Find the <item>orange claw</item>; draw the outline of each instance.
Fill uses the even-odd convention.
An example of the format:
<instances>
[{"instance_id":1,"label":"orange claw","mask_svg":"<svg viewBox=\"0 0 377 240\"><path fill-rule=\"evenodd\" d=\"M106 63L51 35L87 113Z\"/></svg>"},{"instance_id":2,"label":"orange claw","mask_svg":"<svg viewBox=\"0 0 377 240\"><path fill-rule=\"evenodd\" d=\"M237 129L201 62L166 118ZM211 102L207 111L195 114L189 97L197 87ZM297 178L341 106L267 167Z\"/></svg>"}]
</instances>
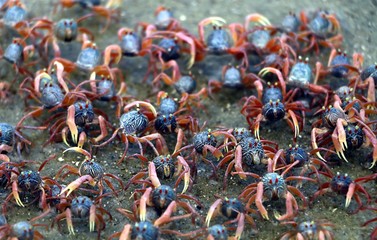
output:
<instances>
[{"instance_id":1,"label":"orange claw","mask_svg":"<svg viewBox=\"0 0 377 240\"><path fill-rule=\"evenodd\" d=\"M135 106L138 108L140 107L138 106L142 106L147 108L152 111L152 112L155 118L156 116L157 118L157 112L153 105L147 102L143 101L135 101L125 106L124 109L125 112L129 110L131 108Z\"/></svg>"},{"instance_id":2,"label":"orange claw","mask_svg":"<svg viewBox=\"0 0 377 240\"><path fill-rule=\"evenodd\" d=\"M18 188L17 183L15 180L12 184L12 193L15 200L18 206L25 207L20 199L18 192Z\"/></svg>"},{"instance_id":3,"label":"orange claw","mask_svg":"<svg viewBox=\"0 0 377 240\"><path fill-rule=\"evenodd\" d=\"M316 142L316 131L318 130L317 128L313 128L311 132L311 141L313 150L318 149L318 146ZM316 152L317 157L325 162L327 161L321 156L321 155L319 151Z\"/></svg>"},{"instance_id":4,"label":"orange claw","mask_svg":"<svg viewBox=\"0 0 377 240\"><path fill-rule=\"evenodd\" d=\"M61 195L66 192L67 192L66 196L68 197L69 195L83 183L87 181L93 183L94 181L94 179L89 175L85 175L80 177L79 178L72 182L66 187L63 189L59 195Z\"/></svg>"},{"instance_id":5,"label":"orange claw","mask_svg":"<svg viewBox=\"0 0 377 240\"><path fill-rule=\"evenodd\" d=\"M263 182L259 182L257 186L257 192L256 194L255 203L257 207L263 218L269 220L269 217L267 211L263 205Z\"/></svg>"},{"instance_id":6,"label":"orange claw","mask_svg":"<svg viewBox=\"0 0 377 240\"><path fill-rule=\"evenodd\" d=\"M72 214L70 209L68 208L67 208L65 213L66 215L67 229L68 227L69 234L75 235L75 232L73 227L72 218Z\"/></svg>"},{"instance_id":7,"label":"orange claw","mask_svg":"<svg viewBox=\"0 0 377 240\"><path fill-rule=\"evenodd\" d=\"M112 55L115 55L114 63L117 64L120 62L122 55L122 50L120 46L115 44L114 44L106 47L104 53L104 65L109 66L109 65L111 61L114 56Z\"/></svg>"},{"instance_id":8,"label":"orange claw","mask_svg":"<svg viewBox=\"0 0 377 240\"><path fill-rule=\"evenodd\" d=\"M161 184L157 176L155 165L152 161L149 164L148 169L149 177L154 187L157 188L157 187L161 186Z\"/></svg>"},{"instance_id":9,"label":"orange claw","mask_svg":"<svg viewBox=\"0 0 377 240\"><path fill-rule=\"evenodd\" d=\"M245 30L247 30L250 22L257 22L262 25L265 26L271 25L270 21L264 16L260 14L256 13L254 13L246 16L245 21Z\"/></svg>"},{"instance_id":10,"label":"orange claw","mask_svg":"<svg viewBox=\"0 0 377 240\"><path fill-rule=\"evenodd\" d=\"M152 188L150 187L146 189L146 190L142 196L140 200L140 215L139 217L140 221L145 221L146 219L146 211L147 203L149 200L150 195L152 191Z\"/></svg>"},{"instance_id":11,"label":"orange claw","mask_svg":"<svg viewBox=\"0 0 377 240\"><path fill-rule=\"evenodd\" d=\"M180 166L183 166L184 170L184 186L182 191L181 194L184 194L187 190L189 185L190 177L190 169L187 163L183 157L181 156L177 156L178 162Z\"/></svg>"},{"instance_id":12,"label":"orange claw","mask_svg":"<svg viewBox=\"0 0 377 240\"><path fill-rule=\"evenodd\" d=\"M211 219L217 207L222 203L222 199L217 199L211 206L206 217L205 224L206 222L207 227L209 227Z\"/></svg>"},{"instance_id":13,"label":"orange claw","mask_svg":"<svg viewBox=\"0 0 377 240\"><path fill-rule=\"evenodd\" d=\"M77 127L75 123L75 107L76 106L72 105L68 108L67 114L67 118L66 123L68 126L71 133L71 137L73 142L76 144L77 144L78 136L78 131Z\"/></svg>"},{"instance_id":14,"label":"orange claw","mask_svg":"<svg viewBox=\"0 0 377 240\"><path fill-rule=\"evenodd\" d=\"M292 119L292 120L294 124L294 138L296 139L300 132L299 125L295 114L292 110L288 110L288 113Z\"/></svg>"},{"instance_id":15,"label":"orange claw","mask_svg":"<svg viewBox=\"0 0 377 240\"><path fill-rule=\"evenodd\" d=\"M351 201L351 199L354 193L356 185L354 182L352 182L349 187L346 195L346 200L345 207L347 208L349 205ZM344 175L347 176L347 174Z\"/></svg>"},{"instance_id":16,"label":"orange claw","mask_svg":"<svg viewBox=\"0 0 377 240\"><path fill-rule=\"evenodd\" d=\"M129 237L131 229L131 225L130 224L126 224L128 225L125 225L123 229L119 238L119 240L129 240Z\"/></svg>"},{"instance_id":17,"label":"orange claw","mask_svg":"<svg viewBox=\"0 0 377 240\"><path fill-rule=\"evenodd\" d=\"M238 173L239 171L239 175L241 179L246 179L246 175L244 173L242 166L242 148L239 144L236 148L235 157L235 168Z\"/></svg>"}]
</instances>

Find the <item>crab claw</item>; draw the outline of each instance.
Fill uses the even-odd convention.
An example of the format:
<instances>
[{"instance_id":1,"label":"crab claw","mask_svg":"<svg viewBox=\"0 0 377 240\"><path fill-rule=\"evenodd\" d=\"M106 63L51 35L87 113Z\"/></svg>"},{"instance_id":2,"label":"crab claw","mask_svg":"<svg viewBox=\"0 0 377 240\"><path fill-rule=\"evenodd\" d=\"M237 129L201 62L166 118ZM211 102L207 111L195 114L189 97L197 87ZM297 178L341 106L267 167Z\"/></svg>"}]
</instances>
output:
<instances>
[{"instance_id":1,"label":"crab claw","mask_svg":"<svg viewBox=\"0 0 377 240\"><path fill-rule=\"evenodd\" d=\"M262 114L258 114L257 118L255 119L254 128L254 135L259 141L260 139L260 135L259 133L260 125L261 120L262 122L263 116Z\"/></svg>"},{"instance_id":2,"label":"crab claw","mask_svg":"<svg viewBox=\"0 0 377 240\"><path fill-rule=\"evenodd\" d=\"M347 124L347 122L343 119L339 118L337 121L337 126L339 142L343 150L347 149L348 145L347 147L346 134L343 126L346 126Z\"/></svg>"},{"instance_id":3,"label":"crab claw","mask_svg":"<svg viewBox=\"0 0 377 240\"><path fill-rule=\"evenodd\" d=\"M94 179L89 175L85 175L80 177L79 178L72 182L66 187L63 189L59 195L59 196L66 192L67 192L66 196L68 197L69 195L83 183L87 181L92 182L94 182Z\"/></svg>"},{"instance_id":4,"label":"crab claw","mask_svg":"<svg viewBox=\"0 0 377 240\"><path fill-rule=\"evenodd\" d=\"M264 68L257 74L263 77L265 75L270 72L274 74L278 77L279 83L280 83L283 96L287 95L286 94L286 85L282 74L281 71L275 68L270 67L266 67Z\"/></svg>"},{"instance_id":5,"label":"crab claw","mask_svg":"<svg viewBox=\"0 0 377 240\"><path fill-rule=\"evenodd\" d=\"M35 92L38 92L40 96L39 90L40 86L40 83L41 79L45 78L50 80L51 82L52 80L51 76L48 73L44 72L43 72L39 74L35 77L34 82L34 88Z\"/></svg>"},{"instance_id":6,"label":"crab claw","mask_svg":"<svg viewBox=\"0 0 377 240\"><path fill-rule=\"evenodd\" d=\"M66 215L67 229L68 227L69 234L75 235L75 231L73 225L72 218L72 214L70 209L68 208L67 208L65 213Z\"/></svg>"},{"instance_id":7,"label":"crab claw","mask_svg":"<svg viewBox=\"0 0 377 240\"><path fill-rule=\"evenodd\" d=\"M155 165L152 161L149 164L148 169L149 177L154 187L157 188L157 187L161 186L161 184L157 176Z\"/></svg>"},{"instance_id":8,"label":"crab claw","mask_svg":"<svg viewBox=\"0 0 377 240\"><path fill-rule=\"evenodd\" d=\"M206 156L207 152L208 149L213 155L214 156L218 159L219 159L224 156L223 155L221 151L217 148L210 145L204 145L203 150L203 156Z\"/></svg>"},{"instance_id":9,"label":"crab claw","mask_svg":"<svg viewBox=\"0 0 377 240\"><path fill-rule=\"evenodd\" d=\"M68 151L74 151L80 153L84 155L89 159L93 159L92 158L91 154L87 151L79 147L71 147L69 148L64 151L63 150L63 154Z\"/></svg>"},{"instance_id":10,"label":"crab claw","mask_svg":"<svg viewBox=\"0 0 377 240\"><path fill-rule=\"evenodd\" d=\"M316 134L317 128L313 128L311 134L311 141L313 150L318 149L318 146L316 142ZM316 154L318 158L325 162L327 161L321 156L321 155L319 151L317 151Z\"/></svg>"},{"instance_id":11,"label":"crab claw","mask_svg":"<svg viewBox=\"0 0 377 240\"><path fill-rule=\"evenodd\" d=\"M177 156L178 161L179 165L183 166L184 170L184 186L182 190L181 194L184 194L187 190L189 185L190 177L190 169L187 163L183 157L181 156Z\"/></svg>"},{"instance_id":12,"label":"crab claw","mask_svg":"<svg viewBox=\"0 0 377 240\"><path fill-rule=\"evenodd\" d=\"M239 144L236 148L235 157L235 168L238 173L239 171L239 175L241 179L246 179L246 175L244 173L242 166L242 148Z\"/></svg>"},{"instance_id":13,"label":"crab claw","mask_svg":"<svg viewBox=\"0 0 377 240\"><path fill-rule=\"evenodd\" d=\"M75 107L76 106L72 105L68 108L67 114L67 118L66 123L68 126L71 133L71 137L73 142L76 144L77 144L78 136L78 131L77 127L75 123Z\"/></svg>"},{"instance_id":14,"label":"crab claw","mask_svg":"<svg viewBox=\"0 0 377 240\"><path fill-rule=\"evenodd\" d=\"M271 25L271 23L266 17L262 15L257 13L253 13L246 16L245 21L245 28L247 31L250 22L256 22L264 26L265 26Z\"/></svg>"},{"instance_id":15,"label":"crab claw","mask_svg":"<svg viewBox=\"0 0 377 240\"><path fill-rule=\"evenodd\" d=\"M121 240L127 240L129 239L129 235L131 230L131 226L132 225L128 224L126 225L125 225L123 229L119 238Z\"/></svg>"},{"instance_id":16,"label":"crab claw","mask_svg":"<svg viewBox=\"0 0 377 240\"><path fill-rule=\"evenodd\" d=\"M187 43L189 44L190 48L190 58L187 67L189 70L192 67L195 61L195 56L196 52L194 40L190 37L189 37L185 34L182 32L178 32L177 34L176 32L176 37L180 38L181 39Z\"/></svg>"},{"instance_id":17,"label":"crab claw","mask_svg":"<svg viewBox=\"0 0 377 240\"><path fill-rule=\"evenodd\" d=\"M292 119L294 126L294 138L296 139L300 132L299 126L295 113L291 110L289 108L288 113L289 115Z\"/></svg>"},{"instance_id":18,"label":"crab claw","mask_svg":"<svg viewBox=\"0 0 377 240\"><path fill-rule=\"evenodd\" d=\"M25 207L21 200L20 199L18 192L18 188L17 183L15 180L12 184L12 193L15 200L18 206Z\"/></svg>"},{"instance_id":19,"label":"crab claw","mask_svg":"<svg viewBox=\"0 0 377 240\"><path fill-rule=\"evenodd\" d=\"M95 223L96 211L96 207L94 203L93 205L91 205L90 209L89 224L89 228L90 232L93 232L95 227Z\"/></svg>"},{"instance_id":20,"label":"crab claw","mask_svg":"<svg viewBox=\"0 0 377 240\"><path fill-rule=\"evenodd\" d=\"M332 135L331 134L333 144L334 144L335 149L337 154L340 159L344 159L347 163L349 161L345 158L343 146L340 142L339 138L339 134L338 129L335 129Z\"/></svg>"},{"instance_id":21,"label":"crab claw","mask_svg":"<svg viewBox=\"0 0 377 240\"><path fill-rule=\"evenodd\" d=\"M222 203L222 199L217 199L211 206L206 217L205 224L206 222L207 227L209 227L211 219L217 207Z\"/></svg>"},{"instance_id":22,"label":"crab claw","mask_svg":"<svg viewBox=\"0 0 377 240\"><path fill-rule=\"evenodd\" d=\"M269 217L267 211L263 205L263 182L259 182L257 186L257 191L255 201L255 203L260 213L264 219L269 220Z\"/></svg>"},{"instance_id":23,"label":"crab claw","mask_svg":"<svg viewBox=\"0 0 377 240\"><path fill-rule=\"evenodd\" d=\"M135 106L138 108L140 107L138 106L142 106L147 108L153 113L154 117L157 117L157 112L153 105L147 102L143 101L135 101L125 106L124 109L125 112L129 110L131 108Z\"/></svg>"},{"instance_id":24,"label":"crab claw","mask_svg":"<svg viewBox=\"0 0 377 240\"><path fill-rule=\"evenodd\" d=\"M152 188L150 187L146 189L146 190L142 196L140 200L140 217L139 215L140 221L145 221L146 219L146 211L147 203L149 199L150 195L152 191Z\"/></svg>"},{"instance_id":25,"label":"crab claw","mask_svg":"<svg viewBox=\"0 0 377 240\"><path fill-rule=\"evenodd\" d=\"M350 203L355 190L356 185L353 181L349 186L348 191L346 195L346 200L345 205L346 209L348 207Z\"/></svg>"},{"instance_id":26,"label":"crab claw","mask_svg":"<svg viewBox=\"0 0 377 240\"><path fill-rule=\"evenodd\" d=\"M112 58L114 58L114 63L117 64L120 62L122 55L122 50L120 46L118 45L114 44L106 47L104 53L104 65L109 66L109 65L111 62ZM114 54L115 56L115 57L113 56Z\"/></svg>"},{"instance_id":27,"label":"crab claw","mask_svg":"<svg viewBox=\"0 0 377 240\"><path fill-rule=\"evenodd\" d=\"M67 92L68 94L69 90L68 87L63 78L64 67L63 64L58 61L54 61L54 63L53 63L56 68L56 72L58 81L64 90L66 94Z\"/></svg>"}]
</instances>

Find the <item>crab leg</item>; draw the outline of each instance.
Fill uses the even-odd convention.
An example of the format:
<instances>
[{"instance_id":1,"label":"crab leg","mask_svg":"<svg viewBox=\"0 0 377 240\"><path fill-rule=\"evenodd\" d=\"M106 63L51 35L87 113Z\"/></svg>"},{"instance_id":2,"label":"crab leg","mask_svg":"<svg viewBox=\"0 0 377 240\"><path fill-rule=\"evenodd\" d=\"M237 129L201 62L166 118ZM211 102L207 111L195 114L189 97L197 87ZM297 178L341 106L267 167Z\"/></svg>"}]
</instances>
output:
<instances>
[{"instance_id":1,"label":"crab leg","mask_svg":"<svg viewBox=\"0 0 377 240\"><path fill-rule=\"evenodd\" d=\"M318 149L318 146L316 142L316 131L320 129L316 128L313 128L311 132L311 141L313 150ZM321 155L319 151L317 151L316 154L318 158L325 162L327 161L321 156Z\"/></svg>"},{"instance_id":2,"label":"crab leg","mask_svg":"<svg viewBox=\"0 0 377 240\"><path fill-rule=\"evenodd\" d=\"M210 17L203 19L198 25L198 29L200 41L203 43L204 43L204 27L209 24L211 24L217 26L221 26L225 24L226 24L226 20L220 17Z\"/></svg>"},{"instance_id":3,"label":"crab leg","mask_svg":"<svg viewBox=\"0 0 377 240\"><path fill-rule=\"evenodd\" d=\"M77 127L75 123L75 107L76 106L72 105L68 108L67 113L67 118L66 123L68 126L71 133L71 137L74 143L77 144L78 136L78 131Z\"/></svg>"},{"instance_id":4,"label":"crab leg","mask_svg":"<svg viewBox=\"0 0 377 240\"><path fill-rule=\"evenodd\" d=\"M89 228L90 232L93 232L95 227L96 210L96 207L94 203L90 208L89 224Z\"/></svg>"},{"instance_id":5,"label":"crab leg","mask_svg":"<svg viewBox=\"0 0 377 240\"><path fill-rule=\"evenodd\" d=\"M161 186L161 184L157 176L155 165L152 161L149 164L148 169L149 177L154 187L157 188L157 187Z\"/></svg>"},{"instance_id":6,"label":"crab leg","mask_svg":"<svg viewBox=\"0 0 377 240\"><path fill-rule=\"evenodd\" d=\"M353 195L354 195L356 184L353 182L352 182L349 187L347 192L346 197L345 207L347 208L349 205L351 201Z\"/></svg>"},{"instance_id":7,"label":"crab leg","mask_svg":"<svg viewBox=\"0 0 377 240\"><path fill-rule=\"evenodd\" d=\"M124 107L124 111L126 112L131 108L135 106L138 108L140 107L138 106L143 106L149 109L153 113L154 117L157 117L157 112L152 104L149 103L144 101L135 101L129 104Z\"/></svg>"},{"instance_id":8,"label":"crab leg","mask_svg":"<svg viewBox=\"0 0 377 240\"><path fill-rule=\"evenodd\" d=\"M131 239L129 237L131 229L131 225L130 224L126 224L128 225L125 225L123 229L119 238L119 240L127 240Z\"/></svg>"},{"instance_id":9,"label":"crab leg","mask_svg":"<svg viewBox=\"0 0 377 240\"><path fill-rule=\"evenodd\" d=\"M247 30L250 22L257 22L262 25L265 26L271 25L271 23L266 17L262 15L257 13L253 13L246 16L245 21L245 26L244 24L245 30Z\"/></svg>"},{"instance_id":10,"label":"crab leg","mask_svg":"<svg viewBox=\"0 0 377 240\"><path fill-rule=\"evenodd\" d=\"M238 216L239 220L238 219L237 226L238 224L236 231L235 239L241 239L242 231L243 233L245 219L245 215L244 213L240 213Z\"/></svg>"},{"instance_id":11,"label":"crab leg","mask_svg":"<svg viewBox=\"0 0 377 240\"><path fill-rule=\"evenodd\" d=\"M17 181L13 181L12 186L12 192L14 199L15 199L18 206L25 207L21 200L20 199L18 192L18 188Z\"/></svg>"},{"instance_id":12,"label":"crab leg","mask_svg":"<svg viewBox=\"0 0 377 240\"><path fill-rule=\"evenodd\" d=\"M296 139L299 134L300 131L298 122L295 114L292 110L288 110L288 113L292 119L294 127L294 138Z\"/></svg>"},{"instance_id":13,"label":"crab leg","mask_svg":"<svg viewBox=\"0 0 377 240\"><path fill-rule=\"evenodd\" d=\"M242 167L242 148L239 144L236 148L235 155L235 167L236 171L240 173L239 175L241 179L246 179L246 174L245 176L244 171Z\"/></svg>"}]
</instances>

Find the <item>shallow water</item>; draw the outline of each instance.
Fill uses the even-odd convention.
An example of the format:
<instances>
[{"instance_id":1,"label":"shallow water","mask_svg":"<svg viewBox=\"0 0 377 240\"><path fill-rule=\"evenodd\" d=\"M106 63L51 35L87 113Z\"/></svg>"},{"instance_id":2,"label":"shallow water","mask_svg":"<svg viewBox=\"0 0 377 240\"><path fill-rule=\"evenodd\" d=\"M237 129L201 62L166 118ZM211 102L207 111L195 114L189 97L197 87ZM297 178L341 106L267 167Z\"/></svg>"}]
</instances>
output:
<instances>
[{"instance_id":1,"label":"shallow water","mask_svg":"<svg viewBox=\"0 0 377 240\"><path fill-rule=\"evenodd\" d=\"M340 20L345 41L344 48L350 55L355 52L364 53L366 66L374 62L377 52L376 23L372 17L376 10L377 4L375 0L351 1L318 1L301 0L291 1L246 1L239 0L225 1L151 1L123 1L122 18L119 23L113 23L105 34L99 34L103 21L88 20L84 25L90 25L95 34L97 46L101 49L108 44L117 43L117 29L121 27L134 27L138 21L152 22L154 18L153 13L157 6L163 5L172 9L174 16L182 21L183 26L197 34L197 23L202 19L209 16L221 16L229 22L242 22L247 14L257 12L269 18L272 23L277 24L290 11L298 13L302 10L311 11L325 9L336 13ZM374 217L371 212L363 212L353 215L347 213L343 206L344 199L330 194L319 198L307 209L300 212L299 219L326 219L334 223L336 239L367 239L373 226L359 227L363 222ZM197 112L202 123L207 120L207 126L213 128L220 126L233 127L247 126L245 119L240 113L239 99L250 94L249 90L236 91L224 90L204 102L206 111ZM52 161L42 171L42 176L54 176L57 170L65 163L78 165L80 161L77 154L62 154L66 146L62 143L41 147L47 137L39 131L25 131L27 137L34 142L29 155L24 155L25 159L41 162L52 154L64 158L64 162ZM222 192L222 181L209 180L210 170L209 165L200 165L198 181L190 193L198 198L205 206L200 212L202 216L206 214L211 203L215 202L214 194L230 197L237 196L246 184L234 178L230 179L227 192ZM96 160L103 164L109 173L115 174L126 181L134 174L141 170L138 160L129 160L118 165L116 164L122 151L122 146L111 145L98 150ZM146 89L141 83L147 62L142 58L129 58L121 60L120 67L125 74L128 87L128 93L142 99L151 93L151 89ZM115 197L104 199L104 207L113 215L113 221L106 221L106 229L101 233L101 238L106 238L113 233L121 230L129 220L117 212L116 208L130 208L132 191L128 190ZM232 61L232 57L222 57L210 56L191 69L200 83L198 90L209 79L219 79L222 66ZM61 11L57 15L52 15L50 1L27 0L26 4L34 17L40 17L46 15L55 20L69 16L82 15L82 10L78 7ZM280 148L286 148L291 142L292 133L284 122L283 122L271 125L262 124L261 136L278 143ZM48 231L39 228L46 239L82 239L95 238L97 233L88 233L88 224L74 221L76 236L69 236L64 222L62 221L62 233L55 227ZM17 95L13 95L8 103L0 103L0 122L16 123L24 113L24 104ZM357 161L365 157L370 151L358 150L357 153L348 156L349 162L334 167L334 172L347 172L354 178L367 175L372 172L363 168ZM275 239L288 228L268 221L256 219L258 231L255 239ZM42 212L35 206L21 208L12 203L8 207L8 222L12 223L35 217ZM299 143L304 146L310 146L310 124L308 121ZM184 232L193 230L188 221L177 222L176 228ZM241 239L250 239L254 231L247 225ZM376 183L368 183L372 196L376 196ZM55 214L39 222L50 225ZM225 221L220 215L211 222L220 223ZM113 116L110 120L117 126L117 120ZM37 121L29 121L29 125L38 125ZM27 168L36 169L36 165L31 165ZM8 74L6 78L11 79L13 74ZM172 92L172 88L166 87L167 91ZM318 57L312 56L314 62ZM319 56L326 59L328 51L325 56ZM169 239L164 234L163 239Z\"/></svg>"}]
</instances>

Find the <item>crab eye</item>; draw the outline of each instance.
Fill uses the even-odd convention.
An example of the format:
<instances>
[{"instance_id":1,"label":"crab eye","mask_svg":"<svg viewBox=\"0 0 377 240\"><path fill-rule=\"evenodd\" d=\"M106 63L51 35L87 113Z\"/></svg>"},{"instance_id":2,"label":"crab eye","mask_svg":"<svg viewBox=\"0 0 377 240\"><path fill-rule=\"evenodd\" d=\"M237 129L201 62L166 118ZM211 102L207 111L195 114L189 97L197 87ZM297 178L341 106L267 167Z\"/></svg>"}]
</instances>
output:
<instances>
[{"instance_id":1,"label":"crab eye","mask_svg":"<svg viewBox=\"0 0 377 240\"><path fill-rule=\"evenodd\" d=\"M273 183L271 178L269 181L269 184L272 184Z\"/></svg>"},{"instance_id":2,"label":"crab eye","mask_svg":"<svg viewBox=\"0 0 377 240\"><path fill-rule=\"evenodd\" d=\"M275 181L276 185L277 184L279 180L276 178Z\"/></svg>"},{"instance_id":3,"label":"crab eye","mask_svg":"<svg viewBox=\"0 0 377 240\"><path fill-rule=\"evenodd\" d=\"M162 189L161 190L160 188L159 193L162 194Z\"/></svg>"}]
</instances>

